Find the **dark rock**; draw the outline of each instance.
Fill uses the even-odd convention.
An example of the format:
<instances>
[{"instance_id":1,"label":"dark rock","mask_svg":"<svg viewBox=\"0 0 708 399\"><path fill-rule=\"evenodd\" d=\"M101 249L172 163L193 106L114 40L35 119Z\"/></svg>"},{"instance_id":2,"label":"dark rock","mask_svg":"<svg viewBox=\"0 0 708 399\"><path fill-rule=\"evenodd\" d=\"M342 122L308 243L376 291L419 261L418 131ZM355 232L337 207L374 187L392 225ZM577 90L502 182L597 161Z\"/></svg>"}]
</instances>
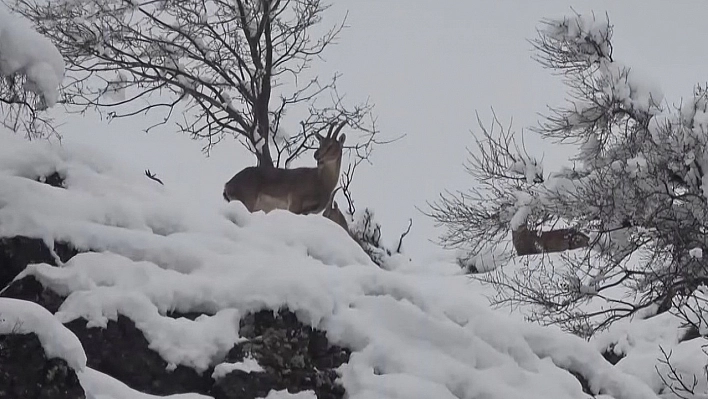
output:
<instances>
[{"instance_id":1,"label":"dark rock","mask_svg":"<svg viewBox=\"0 0 708 399\"><path fill-rule=\"evenodd\" d=\"M56 265L55 260L46 244L40 239L21 236L7 238L0 238L0 290L7 286L28 264L35 263L44 263ZM70 244L62 243L55 243L54 251L62 262L65 262L78 253Z\"/></svg>"},{"instance_id":2,"label":"dark rock","mask_svg":"<svg viewBox=\"0 0 708 399\"><path fill-rule=\"evenodd\" d=\"M689 326L683 328L681 332L683 333L678 341L681 342L687 341L701 337L700 331L699 331L697 327L693 325L689 325Z\"/></svg>"},{"instance_id":3,"label":"dark rock","mask_svg":"<svg viewBox=\"0 0 708 399\"><path fill-rule=\"evenodd\" d=\"M167 317L174 318L174 319L185 318L193 321L197 319L198 317L206 314L207 315L213 315L213 314L198 312L189 312L185 313L173 311L168 311L166 314Z\"/></svg>"},{"instance_id":4,"label":"dark rock","mask_svg":"<svg viewBox=\"0 0 708 399\"><path fill-rule=\"evenodd\" d=\"M589 382L584 376L579 373L572 371L569 372L580 382L583 392L589 395L594 396L594 395L590 388Z\"/></svg>"},{"instance_id":5,"label":"dark rock","mask_svg":"<svg viewBox=\"0 0 708 399\"><path fill-rule=\"evenodd\" d=\"M65 299L51 290L46 288L33 276L27 276L23 278L12 282L0 295L7 298L12 298L30 301L39 304L52 313L56 313Z\"/></svg>"},{"instance_id":6,"label":"dark rock","mask_svg":"<svg viewBox=\"0 0 708 399\"><path fill-rule=\"evenodd\" d=\"M47 176L37 178L37 181L47 184L54 187L61 188L65 188L64 183L65 179L62 175L55 171L55 172Z\"/></svg>"},{"instance_id":7,"label":"dark rock","mask_svg":"<svg viewBox=\"0 0 708 399\"><path fill-rule=\"evenodd\" d=\"M619 354L615 353L615 349L614 351L615 346L616 345L612 344L606 350L602 352L602 355L605 359L606 360L613 365L616 365L621 359L625 357L625 354L621 353Z\"/></svg>"},{"instance_id":8,"label":"dark rock","mask_svg":"<svg viewBox=\"0 0 708 399\"><path fill-rule=\"evenodd\" d=\"M281 385L275 375L268 373L259 373L253 372L249 373L238 370L234 370L224 377L215 382L214 386L209 394L212 395L215 399L236 398L240 399L265 398L272 389L279 390L283 388L276 388Z\"/></svg>"},{"instance_id":9,"label":"dark rock","mask_svg":"<svg viewBox=\"0 0 708 399\"><path fill-rule=\"evenodd\" d=\"M16 335L0 335L0 398L13 398L22 399L26 398L55 399L85 399L85 393L74 370L62 359L57 358L47 359L40 342L35 334L18 334Z\"/></svg>"},{"instance_id":10,"label":"dark rock","mask_svg":"<svg viewBox=\"0 0 708 399\"><path fill-rule=\"evenodd\" d=\"M344 397L344 388L335 382L338 377L335 369L349 360L350 352L344 348L330 345L324 333L299 322L294 313L284 310L275 315L269 311L262 311L248 315L241 320L240 335L250 340L235 346L226 357L226 362L242 362L246 356L253 357L265 371L246 373L242 371L234 371L216 381L210 394L217 399L253 398L266 396L271 389L280 390L286 389L292 393L313 389L319 399L338 399Z\"/></svg>"},{"instance_id":11,"label":"dark rock","mask_svg":"<svg viewBox=\"0 0 708 399\"><path fill-rule=\"evenodd\" d=\"M158 353L150 349L148 343L143 334L128 317L119 316L117 322L109 321L106 328L86 328L86 320L81 319L65 324L80 340L86 353L88 366L116 378L136 390L157 395L191 392L205 393L210 389L212 382L209 371L201 375L191 368L179 366L173 371L166 370L167 364ZM65 298L46 288L31 275L13 282L1 295L4 297L28 300L39 304L54 314Z\"/></svg>"},{"instance_id":12,"label":"dark rock","mask_svg":"<svg viewBox=\"0 0 708 399\"><path fill-rule=\"evenodd\" d=\"M178 366L172 371L167 370L167 364L158 353L150 349L149 344L142 333L129 318L119 315L117 321L109 321L106 328L86 328L87 320L79 319L65 324L80 340L88 357L87 365L92 368L114 377L132 388L142 392L157 395L165 395L190 392L203 393L208 392L212 384L211 373L207 372L201 375L191 368L183 366Z\"/></svg>"}]
</instances>

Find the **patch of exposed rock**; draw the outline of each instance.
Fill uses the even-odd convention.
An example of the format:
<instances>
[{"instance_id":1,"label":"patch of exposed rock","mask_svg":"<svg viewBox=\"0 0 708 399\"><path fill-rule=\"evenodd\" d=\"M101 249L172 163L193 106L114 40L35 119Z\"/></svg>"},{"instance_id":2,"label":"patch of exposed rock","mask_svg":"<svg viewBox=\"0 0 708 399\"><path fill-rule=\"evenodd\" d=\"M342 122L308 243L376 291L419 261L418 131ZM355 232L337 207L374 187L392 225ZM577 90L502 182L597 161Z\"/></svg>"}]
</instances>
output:
<instances>
[{"instance_id":1,"label":"patch of exposed rock","mask_svg":"<svg viewBox=\"0 0 708 399\"><path fill-rule=\"evenodd\" d=\"M216 382L210 394L217 399L229 399L265 397L271 389L280 390L287 389L292 393L313 389L319 399L338 399L344 397L344 390L337 382L338 375L334 369L349 361L350 351L341 347L330 345L324 333L304 325L298 321L294 313L284 310L276 314L269 311L262 311L246 316L241 320L240 335L249 340L235 346L228 354L225 361L232 363L242 362L246 357L254 358L264 370L263 372L247 372L236 370L231 372Z\"/></svg>"},{"instance_id":2,"label":"patch of exposed rock","mask_svg":"<svg viewBox=\"0 0 708 399\"><path fill-rule=\"evenodd\" d=\"M48 359L40 342L35 334L18 334L0 335L0 398L15 398L62 399L85 399L85 393L74 370L63 359L55 358Z\"/></svg>"},{"instance_id":3,"label":"patch of exposed rock","mask_svg":"<svg viewBox=\"0 0 708 399\"><path fill-rule=\"evenodd\" d=\"M54 255L42 239L20 236L0 238L0 290L8 285L28 264L41 263L45 263L53 265L57 265L55 254L61 262L65 262L78 253L70 244L64 243L55 243L54 245Z\"/></svg>"}]
</instances>

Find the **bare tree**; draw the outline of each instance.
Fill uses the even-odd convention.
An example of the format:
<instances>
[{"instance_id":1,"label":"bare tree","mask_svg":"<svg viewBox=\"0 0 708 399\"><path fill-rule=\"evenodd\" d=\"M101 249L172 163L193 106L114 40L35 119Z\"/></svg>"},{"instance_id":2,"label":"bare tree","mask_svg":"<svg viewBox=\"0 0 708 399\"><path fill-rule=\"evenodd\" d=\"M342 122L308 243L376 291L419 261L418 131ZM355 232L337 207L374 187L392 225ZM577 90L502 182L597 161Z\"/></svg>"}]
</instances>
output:
<instances>
[{"instance_id":1,"label":"bare tree","mask_svg":"<svg viewBox=\"0 0 708 399\"><path fill-rule=\"evenodd\" d=\"M500 268L479 277L498 286L496 304L528 305L530 319L555 324L586 337L620 319L638 314L644 317L669 310L683 316L687 323L706 326L705 300L700 287L708 281L707 264L701 253L708 247L708 176L708 125L704 119L708 111L708 91L700 86L681 109L662 109L660 93L613 57L612 28L608 19L576 14L562 19L544 21L537 38L532 41L539 63L562 76L572 97L566 106L552 109L533 130L547 139L577 144L576 167L545 175L540 160L529 155L511 132L494 117L490 128L481 123L476 148L471 149L467 170L478 183L470 190L445 194L431 206L430 215L446 229L440 241L446 246L466 250L462 264L468 266L487 260L496 264L482 268L487 271L514 258L508 249L510 232L529 231L540 239L562 231L582 233L575 246L570 240L556 249L582 248L550 257L542 244L537 256L515 259L515 267Z\"/></svg>"},{"instance_id":2,"label":"bare tree","mask_svg":"<svg viewBox=\"0 0 708 399\"><path fill-rule=\"evenodd\" d=\"M63 92L63 101L70 111L82 112L93 107L113 118L136 116L151 111L162 113L161 125L180 115L176 122L181 131L205 140L207 150L227 136L237 137L257 157L259 165L266 167L286 165L314 145L314 135L335 120L344 120L361 134L351 147L359 157L367 157L377 134L369 103L348 106L337 90L337 75L326 81L306 76L311 65L335 40L345 25L341 23L313 37L315 30L328 6L317 0L88 0L71 1L19 0L3 0L11 9L32 21L40 32L50 38L64 55L67 65L67 79ZM288 113L300 119L299 129L288 132L281 128Z\"/></svg>"}]
</instances>

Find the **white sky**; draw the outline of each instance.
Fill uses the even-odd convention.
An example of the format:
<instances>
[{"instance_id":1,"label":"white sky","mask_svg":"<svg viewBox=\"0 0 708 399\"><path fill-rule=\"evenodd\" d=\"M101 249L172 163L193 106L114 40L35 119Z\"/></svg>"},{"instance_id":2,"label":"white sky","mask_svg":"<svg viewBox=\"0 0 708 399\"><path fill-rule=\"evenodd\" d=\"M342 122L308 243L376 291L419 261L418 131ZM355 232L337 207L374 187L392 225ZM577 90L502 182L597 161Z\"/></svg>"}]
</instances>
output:
<instances>
[{"instance_id":1,"label":"white sky","mask_svg":"<svg viewBox=\"0 0 708 399\"><path fill-rule=\"evenodd\" d=\"M407 224L408 217L414 220L413 229L405 242L406 252L416 259L429 259L441 251L429 241L438 235L431 221L414 207L425 209L427 200L434 200L440 191L463 189L472 183L462 168L476 125L475 110L488 122L492 106L505 124L512 118L517 130L534 124L547 105L561 105L565 95L561 82L531 59L531 46L526 40L533 38L540 19L570 13L570 6L582 13L592 10L601 15L607 11L614 26L614 57L656 80L670 102L679 102L681 96L690 96L695 84L708 82L708 52L703 44L708 34L708 26L704 21L708 11L708 1L615 1L509 0L493 1L352 0L336 2L325 16L324 24L333 25L348 11L348 28L342 34L338 43L325 54L325 63L315 64L315 71L327 76L336 71L341 72L340 90L353 100L370 99L374 104L380 130L388 138L406 134L402 140L376 149L371 166L361 165L352 190L358 207L370 206L382 223L386 242L393 244ZM172 124L146 135L139 129L149 125L141 120L115 121L108 125L90 116L71 116L61 128L65 140L87 142L100 145L130 159L134 167L151 169L169 185L199 198L205 207L220 203L223 184L234 174L255 161L235 141L219 144L208 159L200 152L202 144L175 133ZM541 141L530 132L525 137L530 154L545 158L546 174L572 155L572 148L561 148ZM309 155L302 162L313 162Z\"/></svg>"}]
</instances>

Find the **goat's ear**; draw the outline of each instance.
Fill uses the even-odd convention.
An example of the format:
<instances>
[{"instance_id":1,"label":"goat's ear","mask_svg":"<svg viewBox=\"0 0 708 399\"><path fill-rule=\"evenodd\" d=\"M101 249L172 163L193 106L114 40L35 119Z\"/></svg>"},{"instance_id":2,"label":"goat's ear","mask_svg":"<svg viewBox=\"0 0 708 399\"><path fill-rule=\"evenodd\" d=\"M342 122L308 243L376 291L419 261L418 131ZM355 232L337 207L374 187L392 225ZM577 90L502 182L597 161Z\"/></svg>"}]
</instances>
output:
<instances>
[{"instance_id":1,"label":"goat's ear","mask_svg":"<svg viewBox=\"0 0 708 399\"><path fill-rule=\"evenodd\" d=\"M346 135L345 134L341 134L340 138L339 139L339 143L343 145L345 141L346 137Z\"/></svg>"}]
</instances>

